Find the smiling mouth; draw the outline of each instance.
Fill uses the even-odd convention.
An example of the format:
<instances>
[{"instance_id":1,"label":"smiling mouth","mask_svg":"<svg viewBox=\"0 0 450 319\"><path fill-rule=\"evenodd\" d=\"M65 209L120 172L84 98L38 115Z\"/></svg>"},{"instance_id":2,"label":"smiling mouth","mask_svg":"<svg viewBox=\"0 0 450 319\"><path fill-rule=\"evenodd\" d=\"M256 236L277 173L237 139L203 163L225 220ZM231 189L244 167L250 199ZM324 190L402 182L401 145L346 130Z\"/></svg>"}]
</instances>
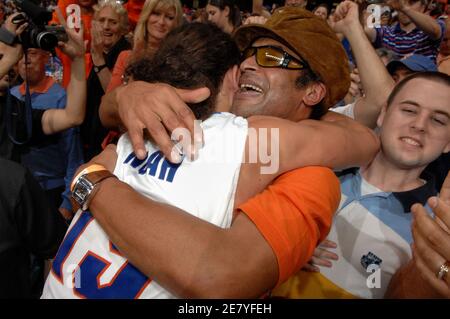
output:
<instances>
[{"instance_id":1,"label":"smiling mouth","mask_svg":"<svg viewBox=\"0 0 450 319\"><path fill-rule=\"evenodd\" d=\"M418 141L412 138L406 137L402 137L401 140L402 141L409 145L417 147L423 147L423 145Z\"/></svg>"},{"instance_id":2,"label":"smiling mouth","mask_svg":"<svg viewBox=\"0 0 450 319\"><path fill-rule=\"evenodd\" d=\"M240 84L240 91L243 92L252 92L263 93L263 90L260 88L254 85L248 84Z\"/></svg>"}]
</instances>

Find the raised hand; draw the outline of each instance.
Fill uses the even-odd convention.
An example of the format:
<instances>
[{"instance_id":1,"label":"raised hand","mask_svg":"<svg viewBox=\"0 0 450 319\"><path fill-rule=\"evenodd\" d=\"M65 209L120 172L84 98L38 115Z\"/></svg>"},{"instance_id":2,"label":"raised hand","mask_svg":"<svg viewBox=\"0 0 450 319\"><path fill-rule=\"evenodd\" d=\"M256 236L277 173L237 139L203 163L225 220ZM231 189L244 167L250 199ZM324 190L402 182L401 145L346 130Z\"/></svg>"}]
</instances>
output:
<instances>
[{"instance_id":1,"label":"raised hand","mask_svg":"<svg viewBox=\"0 0 450 319\"><path fill-rule=\"evenodd\" d=\"M98 21L93 20L91 23L91 35L92 39L90 48L91 52L92 60L93 58L94 65L100 65L105 63L103 55L104 47L102 32L101 26L100 25Z\"/></svg>"},{"instance_id":2,"label":"raised hand","mask_svg":"<svg viewBox=\"0 0 450 319\"><path fill-rule=\"evenodd\" d=\"M16 12L8 17L4 24L4 27L9 31L17 36L18 35L19 35L27 28L28 24L27 22L23 21L19 23L20 22L12 22L17 20L21 14L22 16L23 14L24 13Z\"/></svg>"},{"instance_id":3,"label":"raised hand","mask_svg":"<svg viewBox=\"0 0 450 319\"><path fill-rule=\"evenodd\" d=\"M87 44L84 40L83 35L83 31L84 27L81 23L81 29L77 31L73 28L69 28L59 8L55 9L59 20L61 24L64 28L68 36L68 42L58 42L58 45L61 50L73 60L78 57L83 57L86 51Z\"/></svg>"},{"instance_id":4,"label":"raised hand","mask_svg":"<svg viewBox=\"0 0 450 319\"><path fill-rule=\"evenodd\" d=\"M443 264L450 268L450 171L443 185L439 197L433 197L428 200L428 204L432 209L435 215L434 221L429 215L421 204L416 204L411 208L414 218L412 225L412 232L414 240L413 247L413 260L416 267L420 272L422 278L442 296L450 298L450 275L448 272L440 278L437 277Z\"/></svg>"},{"instance_id":5,"label":"raised hand","mask_svg":"<svg viewBox=\"0 0 450 319\"><path fill-rule=\"evenodd\" d=\"M336 33L341 33L345 34L351 31L353 24L359 24L359 17L358 4L351 1L344 1L338 5L335 11L330 20L330 25Z\"/></svg>"}]
</instances>

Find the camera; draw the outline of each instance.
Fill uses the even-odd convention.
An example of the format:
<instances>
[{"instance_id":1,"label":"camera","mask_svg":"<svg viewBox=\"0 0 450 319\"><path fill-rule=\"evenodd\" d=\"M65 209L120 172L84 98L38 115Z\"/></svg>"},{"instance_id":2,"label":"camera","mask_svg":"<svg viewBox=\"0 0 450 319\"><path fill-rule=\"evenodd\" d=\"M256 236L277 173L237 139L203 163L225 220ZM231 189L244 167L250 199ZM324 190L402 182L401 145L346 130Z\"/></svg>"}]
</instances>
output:
<instances>
[{"instance_id":1,"label":"camera","mask_svg":"<svg viewBox=\"0 0 450 319\"><path fill-rule=\"evenodd\" d=\"M37 48L51 52L53 52L59 41L67 41L67 34L62 26L49 26L47 25L52 18L52 12L34 3L30 0L13 0L22 13L13 19L12 23L19 24L27 22L28 26L18 38L19 43L21 43L25 50L29 48Z\"/></svg>"}]
</instances>

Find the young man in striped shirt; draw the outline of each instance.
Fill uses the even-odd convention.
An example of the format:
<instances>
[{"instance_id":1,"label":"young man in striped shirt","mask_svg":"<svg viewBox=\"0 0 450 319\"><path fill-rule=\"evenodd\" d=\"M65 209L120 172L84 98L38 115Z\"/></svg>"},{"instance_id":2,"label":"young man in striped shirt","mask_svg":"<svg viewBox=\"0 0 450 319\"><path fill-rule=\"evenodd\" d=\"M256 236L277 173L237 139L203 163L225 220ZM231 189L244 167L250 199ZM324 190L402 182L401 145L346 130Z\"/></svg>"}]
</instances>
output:
<instances>
[{"instance_id":1,"label":"young man in striped shirt","mask_svg":"<svg viewBox=\"0 0 450 319\"><path fill-rule=\"evenodd\" d=\"M420 54L431 58L435 62L438 49L442 40L445 29L445 22L442 20L436 20L424 12L426 7L426 0L387 0L386 2L390 7L398 12L398 22L392 26L384 26L372 28L368 26L364 29L367 35L375 47L384 47L393 51L401 57L411 54Z\"/></svg>"}]
</instances>

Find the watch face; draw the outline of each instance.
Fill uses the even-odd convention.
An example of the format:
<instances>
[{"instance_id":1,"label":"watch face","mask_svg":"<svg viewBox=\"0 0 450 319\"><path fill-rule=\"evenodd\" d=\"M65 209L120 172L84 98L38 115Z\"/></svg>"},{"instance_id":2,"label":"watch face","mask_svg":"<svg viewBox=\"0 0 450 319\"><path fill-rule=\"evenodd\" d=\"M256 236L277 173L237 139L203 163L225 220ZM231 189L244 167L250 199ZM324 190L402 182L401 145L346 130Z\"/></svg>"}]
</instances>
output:
<instances>
[{"instance_id":1,"label":"watch face","mask_svg":"<svg viewBox=\"0 0 450 319\"><path fill-rule=\"evenodd\" d=\"M88 181L82 177L81 176L78 181L74 188L72 195L72 196L82 207L85 202L93 188L93 185Z\"/></svg>"}]
</instances>

